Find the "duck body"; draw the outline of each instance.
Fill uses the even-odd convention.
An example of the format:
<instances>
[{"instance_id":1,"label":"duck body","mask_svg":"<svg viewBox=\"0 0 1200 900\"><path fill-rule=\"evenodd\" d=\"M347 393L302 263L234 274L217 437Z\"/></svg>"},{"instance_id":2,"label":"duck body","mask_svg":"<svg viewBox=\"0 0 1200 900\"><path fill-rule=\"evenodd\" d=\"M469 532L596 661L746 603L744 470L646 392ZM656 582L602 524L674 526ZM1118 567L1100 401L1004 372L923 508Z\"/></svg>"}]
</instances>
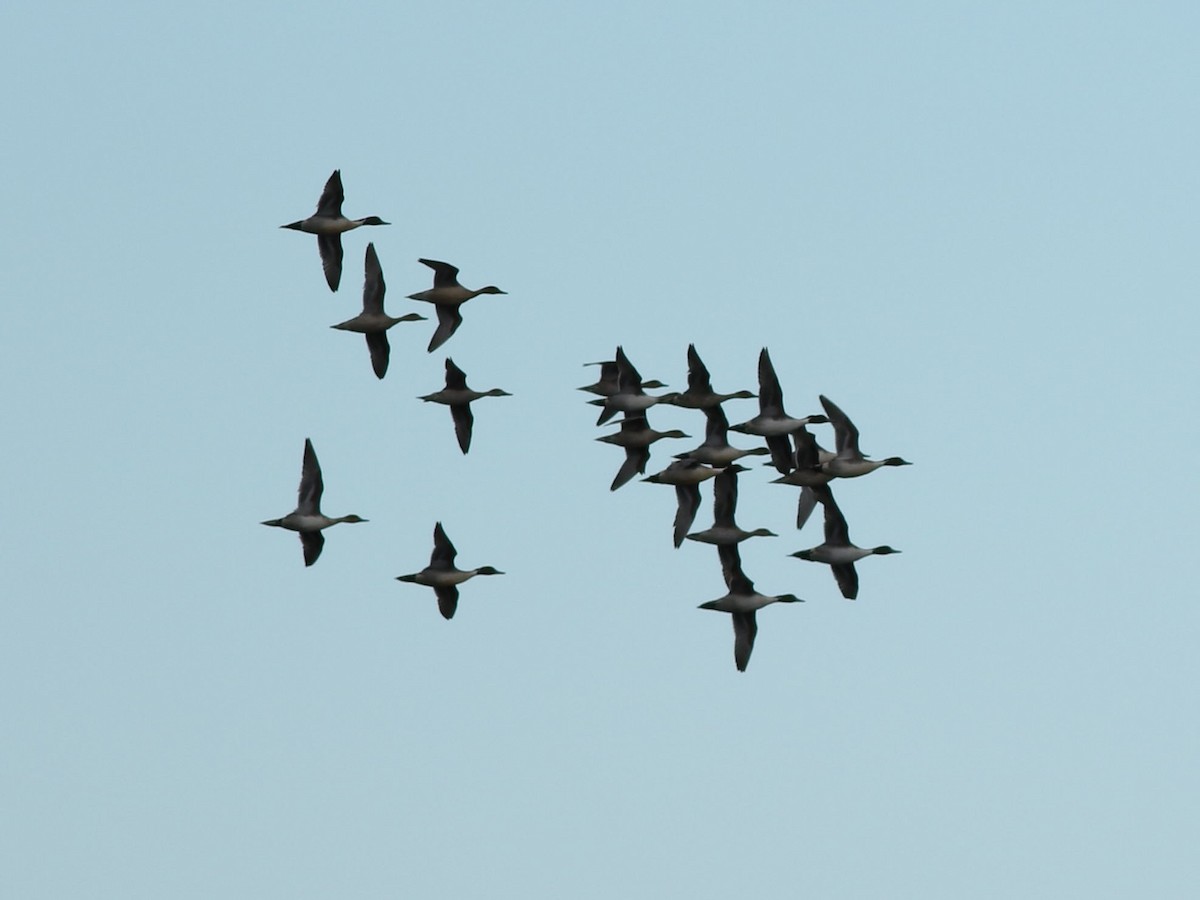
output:
<instances>
[{"instance_id":1,"label":"duck body","mask_svg":"<svg viewBox=\"0 0 1200 900\"><path fill-rule=\"evenodd\" d=\"M398 581L423 585L434 589L441 615L449 621L456 612L459 596L458 586L476 576L497 575L505 574L491 566L483 566L468 570L458 569L455 564L457 552L439 521L434 528L434 546L429 565L419 572L395 577Z\"/></svg>"},{"instance_id":2,"label":"duck body","mask_svg":"<svg viewBox=\"0 0 1200 900\"><path fill-rule=\"evenodd\" d=\"M454 423L457 440L464 455L468 452L472 438L474 417L469 404L483 397L511 396L511 394L499 388L494 388L487 391L478 391L467 388L465 372L455 364L448 356L445 362L446 377L446 387L442 390L417 398L427 402L432 402L449 406Z\"/></svg>"},{"instance_id":3,"label":"duck body","mask_svg":"<svg viewBox=\"0 0 1200 900\"><path fill-rule=\"evenodd\" d=\"M439 324L427 348L428 352L432 352L446 342L462 324L461 305L473 298L485 294L507 294L503 290L491 285L476 289L468 289L458 282L459 268L445 262L422 258L419 262L434 270L434 286L428 290L408 295L409 299L435 304Z\"/></svg>"},{"instance_id":4,"label":"duck body","mask_svg":"<svg viewBox=\"0 0 1200 900\"><path fill-rule=\"evenodd\" d=\"M680 486L697 486L705 481L718 475L722 470L705 465L697 460L685 457L674 461L665 469L644 479L645 482Z\"/></svg>"},{"instance_id":5,"label":"duck body","mask_svg":"<svg viewBox=\"0 0 1200 900\"><path fill-rule=\"evenodd\" d=\"M285 229L300 231L318 236L318 247L327 283L331 291L337 291L342 271L343 255L341 234L362 226L389 225L377 216L370 216L358 219L351 219L343 215L341 210L344 199L344 192L339 169L335 170L327 181L319 199L316 212L310 217L280 226Z\"/></svg>"},{"instance_id":6,"label":"duck body","mask_svg":"<svg viewBox=\"0 0 1200 900\"><path fill-rule=\"evenodd\" d=\"M577 389L595 394L602 398L611 396L619 392L619 372L617 364L615 360L589 363L583 364L587 366L596 365L601 366L601 377L594 383ZM652 380L641 381L642 388L660 388L667 386L659 380Z\"/></svg>"},{"instance_id":7,"label":"duck body","mask_svg":"<svg viewBox=\"0 0 1200 900\"><path fill-rule=\"evenodd\" d=\"M677 502L677 511L674 521L674 547L679 548L693 522L701 503L701 498L699 485L708 479L717 476L720 470L709 467L692 459L674 460L667 468L642 480L646 482L671 485L675 487Z\"/></svg>"},{"instance_id":8,"label":"duck body","mask_svg":"<svg viewBox=\"0 0 1200 900\"><path fill-rule=\"evenodd\" d=\"M380 263L373 244L369 243L365 252L364 271L363 311L355 317L330 327L335 329L365 334L373 369L377 377L382 379L388 368L390 356L390 345L386 336L386 330L401 322L424 320L424 316L412 313L399 317L392 317L384 312L384 300L386 287Z\"/></svg>"},{"instance_id":9,"label":"duck body","mask_svg":"<svg viewBox=\"0 0 1200 900\"><path fill-rule=\"evenodd\" d=\"M354 514L338 517L329 517L319 510L324 487L321 470L311 440L306 438L297 506L294 511L281 518L263 521L263 525L283 528L300 534L306 567L314 565L324 546L323 530L339 523L359 523L368 521Z\"/></svg>"},{"instance_id":10,"label":"duck body","mask_svg":"<svg viewBox=\"0 0 1200 900\"><path fill-rule=\"evenodd\" d=\"M735 464L726 467L714 480L714 525L707 530L686 535L686 539L718 546L732 546L752 537L763 536L778 536L766 529L760 528L748 531L738 526L735 519L737 496L737 473L747 470L743 467Z\"/></svg>"},{"instance_id":11,"label":"duck body","mask_svg":"<svg viewBox=\"0 0 1200 900\"><path fill-rule=\"evenodd\" d=\"M833 457L826 451L822 451L815 439L803 426L792 435L796 451L793 458L794 469L771 483L802 487L798 502L796 528L803 528L818 503L832 497L828 484L835 476L824 469L822 461Z\"/></svg>"},{"instance_id":12,"label":"duck body","mask_svg":"<svg viewBox=\"0 0 1200 900\"><path fill-rule=\"evenodd\" d=\"M755 455L765 455L770 453L769 448L759 447L744 450L731 446L728 442L727 435L729 428L728 420L720 404L703 409L706 419L706 437L704 443L692 450L682 454L677 454L676 458L688 457L713 466L727 466L746 456Z\"/></svg>"},{"instance_id":13,"label":"duck body","mask_svg":"<svg viewBox=\"0 0 1200 900\"><path fill-rule=\"evenodd\" d=\"M644 473L650 457L650 445L663 438L684 438L688 436L679 430L661 432L650 428L644 415L631 417L627 415L621 422L619 431L596 438L595 440L620 446L625 449L626 459L610 486L610 490L615 491L632 479L635 475Z\"/></svg>"},{"instance_id":14,"label":"duck body","mask_svg":"<svg viewBox=\"0 0 1200 900\"><path fill-rule=\"evenodd\" d=\"M334 329L364 334L382 333L399 323L415 321L426 321L427 317L412 313L399 317L393 317L385 313L362 313L352 319L330 326Z\"/></svg>"},{"instance_id":15,"label":"duck body","mask_svg":"<svg viewBox=\"0 0 1200 900\"><path fill-rule=\"evenodd\" d=\"M596 424L604 424L620 412L628 416L644 413L652 406L662 402L667 402L674 394L655 396L644 394L644 384L638 371L624 352L622 346L617 346L615 359L618 375L616 391L592 402L603 407Z\"/></svg>"},{"instance_id":16,"label":"duck body","mask_svg":"<svg viewBox=\"0 0 1200 900\"><path fill-rule=\"evenodd\" d=\"M758 395L745 390L724 394L718 393L713 390L709 371L699 356L693 344L688 345L688 387L686 391L671 395L664 402L684 408L705 410L720 406L724 401L732 399L752 399Z\"/></svg>"},{"instance_id":17,"label":"duck body","mask_svg":"<svg viewBox=\"0 0 1200 900\"><path fill-rule=\"evenodd\" d=\"M913 464L899 457L891 457L877 460L848 458L836 456L822 465L822 470L832 477L841 478L851 478L860 477L871 473L882 467L890 467L910 465Z\"/></svg>"},{"instance_id":18,"label":"duck body","mask_svg":"<svg viewBox=\"0 0 1200 900\"><path fill-rule=\"evenodd\" d=\"M786 437L805 425L829 421L824 415L814 415L798 418L790 416L784 411L782 389L767 350L764 346L760 353L758 370L760 387L759 394L760 414L751 419L730 428L734 431L764 437L770 451L773 463L780 474L787 474L792 467L792 451Z\"/></svg>"},{"instance_id":19,"label":"duck body","mask_svg":"<svg viewBox=\"0 0 1200 900\"><path fill-rule=\"evenodd\" d=\"M745 671L752 652L757 632L756 612L766 606L776 603L804 602L794 594L765 595L755 590L753 583L742 571L740 556L736 546L721 546L719 550L728 590L726 595L703 604L698 608L730 613L735 637L734 647L735 665L739 671Z\"/></svg>"},{"instance_id":20,"label":"duck body","mask_svg":"<svg viewBox=\"0 0 1200 900\"><path fill-rule=\"evenodd\" d=\"M822 501L825 512L825 523L824 542L816 547L795 552L789 555L800 559L829 565L842 594L846 599L853 600L857 597L859 582L854 563L871 555L887 555L901 552L887 545L870 548L861 548L851 543L845 518L829 493Z\"/></svg>"},{"instance_id":21,"label":"duck body","mask_svg":"<svg viewBox=\"0 0 1200 900\"><path fill-rule=\"evenodd\" d=\"M676 428L666 431L658 431L648 426L645 416L631 416L621 420L621 431L597 437L597 441L609 443L626 448L646 448L661 439L668 438L685 438L689 436Z\"/></svg>"},{"instance_id":22,"label":"duck body","mask_svg":"<svg viewBox=\"0 0 1200 900\"><path fill-rule=\"evenodd\" d=\"M309 234L329 236L334 235L340 235L364 225L383 225L390 224L374 216L357 219L350 219L344 216L328 217L315 215L308 218L280 226L282 228L301 231Z\"/></svg>"},{"instance_id":23,"label":"duck body","mask_svg":"<svg viewBox=\"0 0 1200 900\"><path fill-rule=\"evenodd\" d=\"M703 531L690 533L684 537L689 540L716 546L729 546L738 544L753 537L775 537L779 535L764 528L746 530L734 525L715 525Z\"/></svg>"},{"instance_id":24,"label":"duck body","mask_svg":"<svg viewBox=\"0 0 1200 900\"><path fill-rule=\"evenodd\" d=\"M821 464L822 469L832 477L843 478L854 478L866 475L882 467L890 467L912 465L901 457L892 457L876 460L866 458L859 448L859 431L846 414L823 394L819 398L834 428L835 436L836 455Z\"/></svg>"}]
</instances>

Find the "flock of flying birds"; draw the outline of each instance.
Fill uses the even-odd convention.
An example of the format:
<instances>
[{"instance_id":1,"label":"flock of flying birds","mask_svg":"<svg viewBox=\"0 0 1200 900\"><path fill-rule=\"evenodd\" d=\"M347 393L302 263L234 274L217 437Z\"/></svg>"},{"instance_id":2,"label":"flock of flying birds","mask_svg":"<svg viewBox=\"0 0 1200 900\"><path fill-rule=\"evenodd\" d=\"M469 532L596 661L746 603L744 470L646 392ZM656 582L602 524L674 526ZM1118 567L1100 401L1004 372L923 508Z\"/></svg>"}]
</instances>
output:
<instances>
[{"instance_id":1,"label":"flock of flying birds","mask_svg":"<svg viewBox=\"0 0 1200 900\"><path fill-rule=\"evenodd\" d=\"M657 431L648 424L647 410L660 403L704 411L707 421L705 441L694 449L675 455L673 463L643 481L675 486L677 510L674 522L674 544L678 549L686 539L717 546L728 593L699 607L731 614L734 633L734 658L738 671L746 670L757 633L756 611L770 604L802 602L795 594L766 595L758 591L743 570L738 545L751 537L778 536L766 529L745 530L735 523L739 473L750 470L737 461L748 456L768 455L780 476L772 482L800 488L796 528L803 527L819 503L824 509L824 541L819 546L789 554L797 558L829 565L843 597L856 600L859 586L855 562L868 556L900 552L887 545L861 549L850 541L847 524L829 485L834 479L862 477L882 467L909 465L903 458L868 459L859 449L859 432L846 414L823 394L819 399L826 413L797 418L788 415L783 408L783 393L766 347L759 356L759 415L731 427L721 405L727 400L756 397L746 390L724 395L713 390L709 372L693 345L688 346L688 390L653 396L645 393L646 387L666 387L659 381L644 381L619 345L615 360L601 362L601 379L580 389L601 395L590 403L603 407L596 425L604 424L619 412L624 414L619 431L596 439L623 447L626 456L609 489L615 491L646 470L652 445L660 439L688 437L679 430ZM712 478L714 523L710 529L689 533L701 503L700 484ZM807 426L824 423L833 424L836 451L822 449ZM741 450L728 444L728 431L763 437L767 445Z\"/></svg>"},{"instance_id":2,"label":"flock of flying birds","mask_svg":"<svg viewBox=\"0 0 1200 900\"><path fill-rule=\"evenodd\" d=\"M619 345L613 360L585 364L601 366L600 380L579 389L598 395L591 403L602 408L596 424L601 426L621 414L618 431L596 439L622 447L626 457L609 487L613 492L647 470L651 445L662 439L689 437L679 430L657 431L649 425L648 410L659 403L703 411L707 421L705 441L643 481L674 486L677 500L673 543L678 549L685 539L717 546L728 593L699 607L732 614L735 667L746 670L757 633L756 611L770 604L803 602L793 594L763 595L743 571L738 544L752 537L777 535L763 528L744 530L735 523L739 473L751 471L737 461L750 456L767 456L780 476L772 482L800 488L796 525L801 530L819 504L824 510L824 542L790 556L828 565L844 598L857 599L859 585L855 563L866 557L900 552L886 545L866 549L853 544L830 486L833 480L862 477L880 468L910 464L899 456L871 460L860 451L858 429L837 405L821 394L824 413L795 418L784 412L782 391L767 349L761 350L758 367L759 391L722 394L712 390L710 374L693 345L688 346L688 390L654 396L644 390L666 387L661 381L644 381ZM343 190L339 170L329 177L313 216L280 227L316 234L327 284L333 292L339 288L343 259L341 233L363 226L389 224L375 216L349 220L342 214ZM306 567L315 563L324 545L323 530L336 524L367 521L356 515L329 517L320 512L323 478L311 441L306 439L297 507L291 514L261 523L294 531L300 535ZM365 334L374 373L382 379L387 372L390 351L386 331L398 323L426 319L416 313L394 318L384 312L385 280L373 244L367 244L362 313L332 328ZM477 295L506 293L493 285L473 290L458 284L458 268L440 261L419 259L434 271L434 287L408 297L434 305L439 322L427 348L430 353L443 345L462 324L461 306ZM474 576L504 574L489 565L465 570L455 566L456 550L439 522L434 527L434 548L428 567L396 580L433 587L441 614L449 620L457 610L458 586ZM475 391L467 387L465 373L447 356L445 389L419 398L449 406L462 453L469 451L473 424L470 403L487 396L510 396L504 390ZM758 397L759 415L731 427L722 406L725 401ZM714 526L702 531L689 532L701 504L700 484L712 479ZM828 423L834 428L835 451L823 449L807 426ZM729 431L765 438L766 446L738 449L727 442Z\"/></svg>"},{"instance_id":3,"label":"flock of flying birds","mask_svg":"<svg viewBox=\"0 0 1200 900\"><path fill-rule=\"evenodd\" d=\"M349 220L342 212L344 194L340 170L335 170L326 182L313 216L280 227L316 235L326 281L331 291L338 291L343 267L342 234L361 226L390 224L375 216ZM306 440L296 509L288 515L261 523L299 533L306 567L316 562L324 546L323 530L339 523L357 523L367 521L354 514L331 518L320 511L323 488L322 472L310 439ZM386 331L400 322L421 321L426 317L413 313L394 318L384 312L385 280L373 244L368 244L365 256L362 313L332 328L365 334L374 374L382 380L387 371L391 353ZM419 259L435 273L433 287L408 298L433 304L439 321L427 348L430 353L442 346L462 324L461 306L478 295L506 293L493 285L472 290L459 285L457 267L437 260ZM399 576L397 580L433 587L441 614L449 620L457 609L458 585L474 576L504 574L489 565L463 571L455 566L456 550L439 522L434 527L434 547L429 565L417 573ZM464 372L447 356L444 389L419 398L426 401L444 404L450 408L459 445L465 455L469 450L473 427L470 403L484 396L509 396L499 388L481 392L469 389Z\"/></svg>"}]
</instances>

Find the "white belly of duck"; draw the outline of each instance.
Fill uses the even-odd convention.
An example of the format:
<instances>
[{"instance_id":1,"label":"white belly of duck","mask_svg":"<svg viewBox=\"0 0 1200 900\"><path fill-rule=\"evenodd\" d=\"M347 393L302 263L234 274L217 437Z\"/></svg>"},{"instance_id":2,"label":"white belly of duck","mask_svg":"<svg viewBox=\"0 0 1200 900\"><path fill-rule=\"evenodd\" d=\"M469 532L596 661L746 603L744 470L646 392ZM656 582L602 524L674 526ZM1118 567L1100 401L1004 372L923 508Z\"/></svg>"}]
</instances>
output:
<instances>
[{"instance_id":1,"label":"white belly of duck","mask_svg":"<svg viewBox=\"0 0 1200 900\"><path fill-rule=\"evenodd\" d=\"M822 469L831 476L846 478L860 477L869 473L886 464L884 460L850 459L835 457L822 464Z\"/></svg>"},{"instance_id":2,"label":"white belly of duck","mask_svg":"<svg viewBox=\"0 0 1200 900\"><path fill-rule=\"evenodd\" d=\"M298 230L306 233L322 235L328 235L341 234L359 227L359 222L345 218L336 219L325 217L314 217L301 222Z\"/></svg>"},{"instance_id":3,"label":"white belly of duck","mask_svg":"<svg viewBox=\"0 0 1200 900\"><path fill-rule=\"evenodd\" d=\"M280 520L279 525L286 529L298 532L313 532L322 530L331 524L330 519L323 515L315 515L292 513Z\"/></svg>"},{"instance_id":4,"label":"white belly of duck","mask_svg":"<svg viewBox=\"0 0 1200 900\"><path fill-rule=\"evenodd\" d=\"M433 587L442 587L455 586L468 580L476 574L474 570L456 571L444 571L422 572L417 574L415 581L420 584Z\"/></svg>"},{"instance_id":5,"label":"white belly of duck","mask_svg":"<svg viewBox=\"0 0 1200 900\"><path fill-rule=\"evenodd\" d=\"M842 565L852 563L873 554L871 550L850 546L841 546L831 547L822 545L809 551L808 560L833 565Z\"/></svg>"}]
</instances>

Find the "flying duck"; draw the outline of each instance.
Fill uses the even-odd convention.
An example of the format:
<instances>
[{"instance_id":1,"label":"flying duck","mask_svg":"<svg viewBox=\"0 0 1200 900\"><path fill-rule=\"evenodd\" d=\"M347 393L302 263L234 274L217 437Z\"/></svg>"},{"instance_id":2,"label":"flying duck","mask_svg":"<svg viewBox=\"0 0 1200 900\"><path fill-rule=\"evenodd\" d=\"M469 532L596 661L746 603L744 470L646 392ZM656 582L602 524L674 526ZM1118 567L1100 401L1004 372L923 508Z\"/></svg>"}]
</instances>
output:
<instances>
[{"instance_id":1,"label":"flying duck","mask_svg":"<svg viewBox=\"0 0 1200 900\"><path fill-rule=\"evenodd\" d=\"M832 497L828 484L834 477L821 464L823 459L830 459L833 455L822 451L813 435L802 425L792 436L795 444L794 467L791 472L771 482L801 487L797 513L797 529L802 529L818 503Z\"/></svg>"},{"instance_id":2,"label":"flying duck","mask_svg":"<svg viewBox=\"0 0 1200 900\"><path fill-rule=\"evenodd\" d=\"M804 601L793 594L764 595L756 591L752 582L743 572L737 545L719 546L719 551L728 592L724 597L702 604L699 608L731 613L735 638L734 647L735 663L738 671L745 671L752 651L757 632L756 611L770 604L779 602L790 603Z\"/></svg>"},{"instance_id":3,"label":"flying duck","mask_svg":"<svg viewBox=\"0 0 1200 900\"><path fill-rule=\"evenodd\" d=\"M377 216L370 216L359 219L348 219L340 211L345 198L339 169L334 171L326 183L319 200L316 212L310 217L280 227L317 235L319 250L327 283L331 291L337 291L342 271L343 253L341 234L364 225L389 225Z\"/></svg>"},{"instance_id":4,"label":"flying duck","mask_svg":"<svg viewBox=\"0 0 1200 900\"><path fill-rule=\"evenodd\" d=\"M427 348L428 352L432 352L446 342L462 324L461 305L475 297L484 294L507 294L503 290L491 285L475 290L466 288L458 282L459 269L449 263L421 258L419 262L434 270L434 284L432 289L409 295L409 299L428 302L435 304L439 324Z\"/></svg>"},{"instance_id":5,"label":"flying duck","mask_svg":"<svg viewBox=\"0 0 1200 900\"><path fill-rule=\"evenodd\" d=\"M744 450L733 447L728 443L727 436L729 425L726 415L719 404L703 410L707 420L705 441L695 449L681 454L677 454L676 458L688 457L716 466L728 465L743 457L751 455L767 455L771 451L765 447L758 447Z\"/></svg>"},{"instance_id":6,"label":"flying duck","mask_svg":"<svg viewBox=\"0 0 1200 900\"><path fill-rule=\"evenodd\" d=\"M783 394L767 349L763 348L760 353L758 369L760 389L759 393L760 415L730 428L735 431L764 437L771 452L772 462L781 474L787 474L792 466L792 451L787 436L802 426L813 423L823 423L829 421L824 415L812 415L797 419L787 415L783 408Z\"/></svg>"},{"instance_id":7,"label":"flying duck","mask_svg":"<svg viewBox=\"0 0 1200 900\"><path fill-rule=\"evenodd\" d=\"M398 581L434 587L440 613L447 621L454 616L459 598L458 585L477 575L500 575L504 573L490 566L484 566L464 571L454 566L457 551L447 536L439 521L434 528L434 546L429 565L419 572L395 577Z\"/></svg>"},{"instance_id":8,"label":"flying duck","mask_svg":"<svg viewBox=\"0 0 1200 900\"><path fill-rule=\"evenodd\" d=\"M699 507L701 498L699 485L704 481L719 474L722 470L709 467L695 460L686 458L675 460L665 469L642 480L651 483L674 485L677 499L677 511L674 521L674 546L678 549L693 522Z\"/></svg>"},{"instance_id":9,"label":"flying duck","mask_svg":"<svg viewBox=\"0 0 1200 900\"><path fill-rule=\"evenodd\" d=\"M583 364L586 366L601 365L601 376L595 383L578 388L578 390L585 391L604 397L613 396L618 390L619 371L616 360L587 363ZM666 387L665 383L655 380L641 381L641 388L657 388Z\"/></svg>"},{"instance_id":10,"label":"flying duck","mask_svg":"<svg viewBox=\"0 0 1200 900\"><path fill-rule=\"evenodd\" d=\"M619 412L635 415L642 413L657 403L665 402L676 394L653 396L644 393L644 385L638 371L625 354L622 347L618 346L616 350L616 362L618 373L618 386L617 391L596 401L589 401L594 405L599 405L603 407L596 424L601 425L613 418Z\"/></svg>"},{"instance_id":11,"label":"flying duck","mask_svg":"<svg viewBox=\"0 0 1200 900\"><path fill-rule=\"evenodd\" d=\"M483 397L513 396L500 388L495 388L482 392L469 389L466 383L466 374L450 358L445 359L445 389L418 398L424 401L443 404L450 407L458 442L464 455L468 452L471 441L473 425L473 414L470 408L470 403Z\"/></svg>"},{"instance_id":12,"label":"flying duck","mask_svg":"<svg viewBox=\"0 0 1200 900\"><path fill-rule=\"evenodd\" d=\"M364 334L369 351L374 372L379 379L383 378L388 368L390 353L390 346L385 332L397 323L422 320L427 318L414 312L398 318L391 317L384 312L384 297L386 288L380 264L372 242L366 248L364 268L363 309L360 315L330 327L335 329L355 332Z\"/></svg>"},{"instance_id":13,"label":"flying duck","mask_svg":"<svg viewBox=\"0 0 1200 900\"><path fill-rule=\"evenodd\" d=\"M339 523L358 523L368 521L354 514L340 517L330 517L321 513L320 504L323 492L323 480L319 463L310 439L306 439L296 509L282 518L264 521L263 525L279 527L298 532L302 543L305 565L312 566L320 555L324 544L322 530Z\"/></svg>"},{"instance_id":14,"label":"flying duck","mask_svg":"<svg viewBox=\"0 0 1200 900\"><path fill-rule=\"evenodd\" d=\"M663 401L680 407L705 410L719 406L725 401L731 399L747 399L756 397L753 393L743 390L727 394L720 394L713 391L709 371L699 356L693 344L689 344L687 353L688 361L688 387L686 391L670 395L670 399Z\"/></svg>"},{"instance_id":15,"label":"flying duck","mask_svg":"<svg viewBox=\"0 0 1200 900\"><path fill-rule=\"evenodd\" d=\"M909 462L899 457L890 457L879 460L867 459L859 449L859 431L841 409L824 395L818 396L834 428L835 438L836 456L822 464L823 469L833 477L844 478L861 477L881 467L911 465Z\"/></svg>"},{"instance_id":16,"label":"flying duck","mask_svg":"<svg viewBox=\"0 0 1200 900\"><path fill-rule=\"evenodd\" d=\"M740 465L734 464L724 468L714 480L714 525L707 530L686 535L689 540L721 546L736 544L754 536L778 536L773 532L761 527L749 532L737 526L735 519L737 499L737 472L748 471Z\"/></svg>"},{"instance_id":17,"label":"flying duck","mask_svg":"<svg viewBox=\"0 0 1200 900\"><path fill-rule=\"evenodd\" d=\"M828 564L844 597L851 600L856 599L858 591L858 578L854 562L871 555L887 555L901 552L887 545L870 548L860 548L850 542L846 520L830 493L822 501L824 508L824 543L813 548L795 552L789 555L804 560Z\"/></svg>"},{"instance_id":18,"label":"flying duck","mask_svg":"<svg viewBox=\"0 0 1200 900\"><path fill-rule=\"evenodd\" d=\"M633 416L627 414L620 423L620 431L596 438L596 440L617 445L625 448L626 458L610 486L610 490L615 491L637 475L644 473L650 457L650 445L661 438L685 438L689 436L676 429L662 432L651 429L644 414Z\"/></svg>"}]
</instances>

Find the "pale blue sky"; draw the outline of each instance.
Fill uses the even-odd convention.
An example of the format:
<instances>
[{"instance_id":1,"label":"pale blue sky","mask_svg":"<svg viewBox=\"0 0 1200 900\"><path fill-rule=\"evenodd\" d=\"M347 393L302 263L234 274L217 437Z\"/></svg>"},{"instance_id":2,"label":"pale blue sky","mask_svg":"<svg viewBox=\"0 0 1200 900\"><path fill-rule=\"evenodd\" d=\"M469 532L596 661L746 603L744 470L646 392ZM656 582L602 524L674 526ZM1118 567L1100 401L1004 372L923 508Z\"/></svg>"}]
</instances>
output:
<instances>
[{"instance_id":1,"label":"pale blue sky","mask_svg":"<svg viewBox=\"0 0 1200 900\"><path fill-rule=\"evenodd\" d=\"M226 13L120 2L103 7L26 3L0 11L8 223L2 250L7 320L0 341L5 403L0 625L0 895L18 897L881 898L1192 897L1197 890L1197 606L1188 553L1195 542L1197 212L1200 199L1199 16L1191 4L607 3L238 4ZM729 617L695 609L725 591L714 551L671 547L672 491L639 483L607 491L622 454L600 443L581 386L620 342L645 374L683 387L687 343L695 342L721 390L753 388L758 349L770 346L791 412L815 412L825 392L857 421L867 452L914 460L838 491L855 540L905 551L860 564L861 599L842 601L827 570L786 555L819 542L819 523L794 531L795 490L768 485L767 469L743 476L739 520L781 533L745 546L745 568L760 588L809 601L765 610L749 672L734 671ZM455 262L466 285L498 284L510 295L475 299L443 352L424 353L432 323L397 326L388 378L373 378L362 339L327 328L358 311L365 243L376 241L393 314L431 311L403 298L431 284L419 256ZM326 290L313 238L277 228L309 214L331 170L342 169L349 216L380 215L393 225L348 234L342 290ZM306 436L325 468L325 511L370 519L331 530L320 562L305 570L296 536L257 524L292 509ZM508 574L466 584L455 620L441 620L431 591L392 580L425 565L439 518L468 566L492 564ZM459 454L447 410L413 399L440 387L447 352L479 388L504 387L516 396L479 402L471 454ZM653 458L652 471L704 434L700 414L666 409L652 421L697 436Z\"/></svg>"}]
</instances>

